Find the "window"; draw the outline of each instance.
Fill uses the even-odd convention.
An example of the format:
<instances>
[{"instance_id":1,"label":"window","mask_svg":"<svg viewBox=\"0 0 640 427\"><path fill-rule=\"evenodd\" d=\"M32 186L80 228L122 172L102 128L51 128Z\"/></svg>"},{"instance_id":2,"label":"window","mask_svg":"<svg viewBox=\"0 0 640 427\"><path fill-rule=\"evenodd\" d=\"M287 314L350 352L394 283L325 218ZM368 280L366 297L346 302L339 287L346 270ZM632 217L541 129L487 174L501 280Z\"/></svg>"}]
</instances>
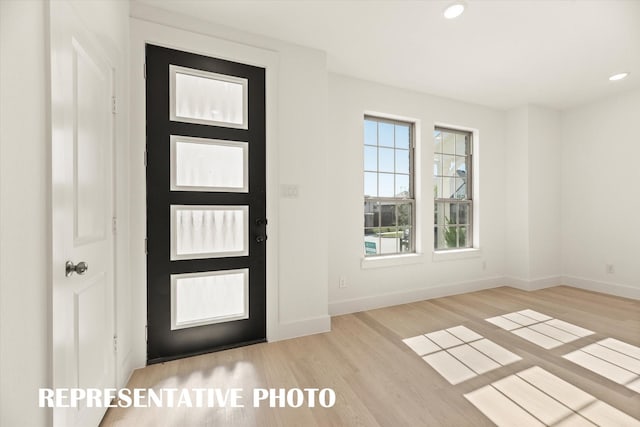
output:
<instances>
[{"instance_id":1,"label":"window","mask_svg":"<svg viewBox=\"0 0 640 427\"><path fill-rule=\"evenodd\" d=\"M467 248L473 247L472 232L473 205L472 190L472 133L464 131L436 127L434 131L434 164L433 168L435 205L434 210L434 246L436 251Z\"/></svg>"},{"instance_id":2,"label":"window","mask_svg":"<svg viewBox=\"0 0 640 427\"><path fill-rule=\"evenodd\" d=\"M414 173L414 127L412 123L366 116L364 122L364 248L365 257L415 252L415 206L413 177Z\"/></svg>"},{"instance_id":3,"label":"window","mask_svg":"<svg viewBox=\"0 0 640 427\"><path fill-rule=\"evenodd\" d=\"M240 77L210 72L169 64L170 78L170 120L182 122L244 129L248 129L248 79Z\"/></svg>"}]
</instances>

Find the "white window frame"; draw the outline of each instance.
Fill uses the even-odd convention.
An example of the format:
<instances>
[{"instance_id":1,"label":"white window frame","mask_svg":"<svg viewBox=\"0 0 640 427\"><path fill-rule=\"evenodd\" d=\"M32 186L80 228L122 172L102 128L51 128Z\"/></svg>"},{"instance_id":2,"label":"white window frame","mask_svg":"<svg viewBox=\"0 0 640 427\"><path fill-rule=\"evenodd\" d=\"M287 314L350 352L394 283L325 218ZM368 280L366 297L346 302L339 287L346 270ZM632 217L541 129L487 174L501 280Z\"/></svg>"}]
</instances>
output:
<instances>
[{"instance_id":1,"label":"white window frame","mask_svg":"<svg viewBox=\"0 0 640 427\"><path fill-rule=\"evenodd\" d=\"M410 197L406 198L388 197L372 197L367 199L400 203L409 201L412 206L411 220L411 234L410 239L411 251L407 252L398 252L382 254L373 254L367 255L363 246L362 262L361 265L364 268L379 267L417 263L422 261L420 238L420 226L419 213L421 210L419 199L420 190L418 162L419 154L418 146L419 134L419 121L416 119L374 112L365 112L362 122L363 128L363 139L364 137L364 124L367 119L394 124L408 125L410 129L410 144L409 148L410 154ZM365 171L364 164L364 154L363 157L363 172ZM364 222L362 231L366 228ZM366 145L363 142L363 149Z\"/></svg>"},{"instance_id":2,"label":"white window frame","mask_svg":"<svg viewBox=\"0 0 640 427\"><path fill-rule=\"evenodd\" d=\"M480 133L478 129L462 125L442 122L435 122L430 132L429 141L433 147L433 131L437 128L442 128L460 132L469 132L472 136L471 150L472 154L471 166L472 174L472 201L473 205L471 218L472 224L472 246L467 248L437 250L435 247L436 241L430 245L432 253L432 260L435 262L475 258L480 258L484 255L480 244L481 210L480 181L480 170L479 166L480 162ZM430 198L431 207L435 208L435 199L430 191ZM433 171L429 171L429 180L433 179ZM434 158L434 151L431 151L431 162ZM435 222L431 224L431 228L436 226ZM433 218L433 211L430 217Z\"/></svg>"}]
</instances>

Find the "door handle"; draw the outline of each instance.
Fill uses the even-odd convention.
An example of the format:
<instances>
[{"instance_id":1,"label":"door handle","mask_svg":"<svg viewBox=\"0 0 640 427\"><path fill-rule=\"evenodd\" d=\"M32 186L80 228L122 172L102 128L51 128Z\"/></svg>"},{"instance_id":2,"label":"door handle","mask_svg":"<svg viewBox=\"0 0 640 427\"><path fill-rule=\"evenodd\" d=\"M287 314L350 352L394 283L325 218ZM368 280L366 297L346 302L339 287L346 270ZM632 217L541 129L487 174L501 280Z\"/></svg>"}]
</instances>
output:
<instances>
[{"instance_id":1,"label":"door handle","mask_svg":"<svg viewBox=\"0 0 640 427\"><path fill-rule=\"evenodd\" d=\"M268 223L267 218L259 218L255 220L257 227L264 227L265 231L266 231L266 227ZM265 242L267 238L266 232L263 234L258 234L255 239L258 244Z\"/></svg>"},{"instance_id":2,"label":"door handle","mask_svg":"<svg viewBox=\"0 0 640 427\"><path fill-rule=\"evenodd\" d=\"M75 264L71 261L67 261L65 264L65 276L67 277L71 276L74 272L78 274L79 275L83 275L88 269L88 265L87 263L83 261L78 263L79 264Z\"/></svg>"}]
</instances>

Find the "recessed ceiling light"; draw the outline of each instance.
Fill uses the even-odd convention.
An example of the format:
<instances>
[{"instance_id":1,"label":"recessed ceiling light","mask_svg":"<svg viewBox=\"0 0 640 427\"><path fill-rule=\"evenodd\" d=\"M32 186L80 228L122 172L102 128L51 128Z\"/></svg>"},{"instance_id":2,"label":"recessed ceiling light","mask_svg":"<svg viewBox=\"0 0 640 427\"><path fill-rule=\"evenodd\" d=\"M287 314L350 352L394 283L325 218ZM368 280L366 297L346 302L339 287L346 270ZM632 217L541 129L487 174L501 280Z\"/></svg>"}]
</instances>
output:
<instances>
[{"instance_id":1,"label":"recessed ceiling light","mask_svg":"<svg viewBox=\"0 0 640 427\"><path fill-rule=\"evenodd\" d=\"M459 16L463 13L465 9L465 5L460 2L456 2L458 3L454 3L447 7L443 13L445 18L449 19L453 19Z\"/></svg>"},{"instance_id":2,"label":"recessed ceiling light","mask_svg":"<svg viewBox=\"0 0 640 427\"><path fill-rule=\"evenodd\" d=\"M621 80L627 77L629 74L628 72L625 72L621 73L615 74L609 77L609 80L612 81L616 81Z\"/></svg>"}]
</instances>

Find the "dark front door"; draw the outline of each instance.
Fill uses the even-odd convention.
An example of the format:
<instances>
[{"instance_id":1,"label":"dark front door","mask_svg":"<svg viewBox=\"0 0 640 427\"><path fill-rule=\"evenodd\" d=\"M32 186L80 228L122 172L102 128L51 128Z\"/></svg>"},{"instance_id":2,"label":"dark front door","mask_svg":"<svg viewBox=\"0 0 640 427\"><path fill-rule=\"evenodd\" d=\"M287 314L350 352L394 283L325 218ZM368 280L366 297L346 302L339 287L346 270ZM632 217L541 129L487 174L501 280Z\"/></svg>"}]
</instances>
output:
<instances>
[{"instance_id":1,"label":"dark front door","mask_svg":"<svg viewBox=\"0 0 640 427\"><path fill-rule=\"evenodd\" d=\"M265 69L152 45L146 45L146 108L147 256L148 364L263 341L266 337L266 263L265 130Z\"/></svg>"}]
</instances>

